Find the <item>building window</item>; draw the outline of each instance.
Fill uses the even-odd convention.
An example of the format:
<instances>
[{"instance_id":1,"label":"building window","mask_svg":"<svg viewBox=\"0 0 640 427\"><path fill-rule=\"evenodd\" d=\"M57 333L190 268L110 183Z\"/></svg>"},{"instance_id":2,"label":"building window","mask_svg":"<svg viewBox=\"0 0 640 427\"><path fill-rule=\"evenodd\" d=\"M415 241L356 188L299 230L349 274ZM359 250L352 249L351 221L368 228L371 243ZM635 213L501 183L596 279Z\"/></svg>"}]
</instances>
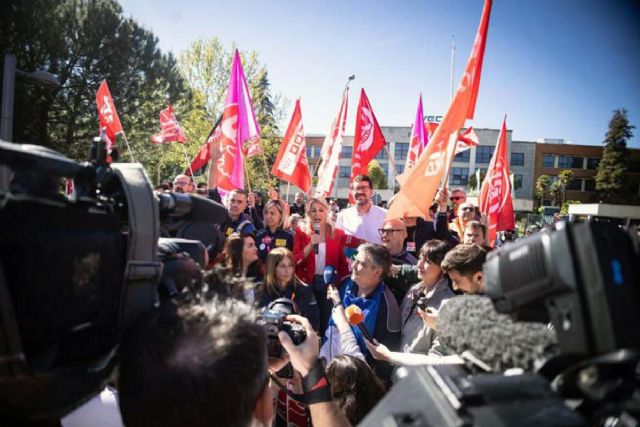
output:
<instances>
[{"instance_id":1,"label":"building window","mask_svg":"<svg viewBox=\"0 0 640 427\"><path fill-rule=\"evenodd\" d=\"M469 168L452 167L451 169L449 181L449 185L458 185L463 186L467 185L468 180Z\"/></svg>"},{"instance_id":2,"label":"building window","mask_svg":"<svg viewBox=\"0 0 640 427\"><path fill-rule=\"evenodd\" d=\"M588 158L587 161L587 166L586 168L590 170L596 170L598 166L600 159L596 158Z\"/></svg>"},{"instance_id":3,"label":"building window","mask_svg":"<svg viewBox=\"0 0 640 427\"><path fill-rule=\"evenodd\" d=\"M400 161L404 160L407 158L409 147L409 143L396 143L395 146L394 152L394 156L395 160Z\"/></svg>"},{"instance_id":4,"label":"building window","mask_svg":"<svg viewBox=\"0 0 640 427\"><path fill-rule=\"evenodd\" d=\"M511 155L510 165L513 166L524 166L524 153L512 152Z\"/></svg>"},{"instance_id":5,"label":"building window","mask_svg":"<svg viewBox=\"0 0 640 427\"><path fill-rule=\"evenodd\" d=\"M563 155L564 156L559 156L558 161L558 168L569 169L583 169L583 158L579 157Z\"/></svg>"},{"instance_id":6,"label":"building window","mask_svg":"<svg viewBox=\"0 0 640 427\"><path fill-rule=\"evenodd\" d=\"M339 173L338 177L341 178L350 178L351 171L351 167L349 166L339 166Z\"/></svg>"},{"instance_id":7,"label":"building window","mask_svg":"<svg viewBox=\"0 0 640 427\"><path fill-rule=\"evenodd\" d=\"M461 162L466 162L468 163L470 159L470 149L468 149L460 153L455 156L454 161Z\"/></svg>"},{"instance_id":8,"label":"building window","mask_svg":"<svg viewBox=\"0 0 640 427\"><path fill-rule=\"evenodd\" d=\"M398 163L397 165L396 163L396 168L397 174L402 174L404 172L405 164L403 163Z\"/></svg>"},{"instance_id":9,"label":"building window","mask_svg":"<svg viewBox=\"0 0 640 427\"><path fill-rule=\"evenodd\" d=\"M347 159L351 160L352 158L352 151L353 147L351 146L343 146L342 149L341 158L343 159Z\"/></svg>"},{"instance_id":10,"label":"building window","mask_svg":"<svg viewBox=\"0 0 640 427\"><path fill-rule=\"evenodd\" d=\"M476 163L490 163L491 158L493 154L494 148L493 146L480 146L480 145L476 147Z\"/></svg>"},{"instance_id":11,"label":"building window","mask_svg":"<svg viewBox=\"0 0 640 427\"><path fill-rule=\"evenodd\" d=\"M544 154L543 157L543 167L555 168L555 161L556 155L552 154Z\"/></svg>"},{"instance_id":12,"label":"building window","mask_svg":"<svg viewBox=\"0 0 640 427\"><path fill-rule=\"evenodd\" d=\"M382 168L384 172L387 177L389 176L389 167L388 163L380 163L380 167Z\"/></svg>"},{"instance_id":13,"label":"building window","mask_svg":"<svg viewBox=\"0 0 640 427\"><path fill-rule=\"evenodd\" d=\"M558 168L570 168L572 157L573 156L559 156L558 159Z\"/></svg>"},{"instance_id":14,"label":"building window","mask_svg":"<svg viewBox=\"0 0 640 427\"><path fill-rule=\"evenodd\" d=\"M579 191L583 190L582 189L582 180L577 178L575 178L568 182L567 187L566 185L566 190Z\"/></svg>"},{"instance_id":15,"label":"building window","mask_svg":"<svg viewBox=\"0 0 640 427\"><path fill-rule=\"evenodd\" d=\"M591 192L595 191L595 180L593 179L585 179L584 191L588 191Z\"/></svg>"},{"instance_id":16,"label":"building window","mask_svg":"<svg viewBox=\"0 0 640 427\"><path fill-rule=\"evenodd\" d=\"M628 170L629 172L633 172L635 173L640 172L640 161L636 160L634 160L628 162Z\"/></svg>"},{"instance_id":17,"label":"building window","mask_svg":"<svg viewBox=\"0 0 640 427\"><path fill-rule=\"evenodd\" d=\"M307 158L315 158L320 156L321 146L317 145L307 145L306 148Z\"/></svg>"},{"instance_id":18,"label":"building window","mask_svg":"<svg viewBox=\"0 0 640 427\"><path fill-rule=\"evenodd\" d=\"M388 157L386 149L382 149L376 154L375 159L381 160L385 160L389 158Z\"/></svg>"},{"instance_id":19,"label":"building window","mask_svg":"<svg viewBox=\"0 0 640 427\"><path fill-rule=\"evenodd\" d=\"M523 179L523 175L521 174L514 174L514 190L518 190L518 189L522 188Z\"/></svg>"}]
</instances>

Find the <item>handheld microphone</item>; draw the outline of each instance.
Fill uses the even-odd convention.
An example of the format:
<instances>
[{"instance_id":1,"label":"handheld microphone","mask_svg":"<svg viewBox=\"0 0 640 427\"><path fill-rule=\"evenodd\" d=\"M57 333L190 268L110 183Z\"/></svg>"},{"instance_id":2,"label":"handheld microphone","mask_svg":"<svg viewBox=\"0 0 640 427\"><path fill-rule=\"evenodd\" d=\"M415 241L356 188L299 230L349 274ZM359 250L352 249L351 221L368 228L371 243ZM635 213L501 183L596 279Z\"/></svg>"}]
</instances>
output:
<instances>
[{"instance_id":1,"label":"handheld microphone","mask_svg":"<svg viewBox=\"0 0 640 427\"><path fill-rule=\"evenodd\" d=\"M330 286L328 285L334 284L336 277L336 271L334 267L332 266L325 266L323 272L323 279L325 286Z\"/></svg>"},{"instance_id":2,"label":"handheld microphone","mask_svg":"<svg viewBox=\"0 0 640 427\"><path fill-rule=\"evenodd\" d=\"M441 344L459 355L468 351L491 367L493 371L503 371L513 368L520 368L530 372L536 370L548 359L558 353L556 335L548 330L546 324L529 322L515 322L508 315L500 314L496 311L489 297L474 295L466 295L452 298L440 308L436 328Z\"/></svg>"},{"instance_id":3,"label":"handheld microphone","mask_svg":"<svg viewBox=\"0 0 640 427\"><path fill-rule=\"evenodd\" d=\"M369 331L366 328L364 324L364 315L361 308L353 304L346 308L345 313L347 320L351 326L357 326L368 341L373 342L373 338Z\"/></svg>"},{"instance_id":4,"label":"handheld microphone","mask_svg":"<svg viewBox=\"0 0 640 427\"><path fill-rule=\"evenodd\" d=\"M320 233L320 224L316 223L314 225L314 235L319 235ZM318 254L319 246L318 244L314 244L313 246L313 250L315 254Z\"/></svg>"}]
</instances>

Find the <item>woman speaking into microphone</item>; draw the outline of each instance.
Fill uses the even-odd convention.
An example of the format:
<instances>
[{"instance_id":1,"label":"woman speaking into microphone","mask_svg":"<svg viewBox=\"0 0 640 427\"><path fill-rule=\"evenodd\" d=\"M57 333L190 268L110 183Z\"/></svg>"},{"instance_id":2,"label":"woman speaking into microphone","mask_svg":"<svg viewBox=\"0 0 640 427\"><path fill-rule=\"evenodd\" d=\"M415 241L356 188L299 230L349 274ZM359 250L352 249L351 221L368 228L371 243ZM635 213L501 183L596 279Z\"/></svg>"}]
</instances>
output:
<instances>
[{"instance_id":1,"label":"woman speaking into microphone","mask_svg":"<svg viewBox=\"0 0 640 427\"><path fill-rule=\"evenodd\" d=\"M306 221L303 227L297 229L294 240L294 256L296 264L296 274L303 282L312 284L319 307L320 317L319 333L323 334L331 313L331 302L327 300L327 284L324 283L323 272L325 266L331 266L335 268L339 278L349 275L349 263L344 252L345 247L355 247L360 243L358 239L347 235L341 230L334 228L328 219L329 209L327 202L322 198L310 198L307 203L306 210Z\"/></svg>"}]
</instances>

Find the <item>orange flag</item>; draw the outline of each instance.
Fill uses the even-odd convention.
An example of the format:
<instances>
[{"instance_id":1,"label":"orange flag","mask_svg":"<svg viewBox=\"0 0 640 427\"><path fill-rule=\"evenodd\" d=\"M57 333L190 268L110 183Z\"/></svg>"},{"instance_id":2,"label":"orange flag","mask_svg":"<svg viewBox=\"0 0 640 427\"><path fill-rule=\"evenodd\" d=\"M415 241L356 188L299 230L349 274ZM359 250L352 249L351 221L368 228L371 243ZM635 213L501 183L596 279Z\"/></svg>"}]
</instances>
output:
<instances>
[{"instance_id":1,"label":"orange flag","mask_svg":"<svg viewBox=\"0 0 640 427\"><path fill-rule=\"evenodd\" d=\"M453 100L447 112L415 165L396 178L401 186L401 190L396 196L387 214L387 219L400 218L407 216L414 216L429 217L429 207L433 202L435 194L440 186L443 175L447 175L452 161L457 143L459 129L463 127L466 120L473 118L482 66L491 9L492 0L485 0L482 16L471 54L464 73Z\"/></svg>"}]
</instances>

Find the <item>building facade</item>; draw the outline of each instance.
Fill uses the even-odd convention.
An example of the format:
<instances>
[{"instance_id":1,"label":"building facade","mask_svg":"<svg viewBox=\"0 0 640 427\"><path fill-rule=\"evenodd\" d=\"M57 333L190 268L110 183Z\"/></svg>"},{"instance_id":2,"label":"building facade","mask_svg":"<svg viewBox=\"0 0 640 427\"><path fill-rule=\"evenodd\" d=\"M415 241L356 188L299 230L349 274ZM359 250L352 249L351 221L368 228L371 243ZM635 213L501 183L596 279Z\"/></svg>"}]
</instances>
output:
<instances>
[{"instance_id":1,"label":"building facade","mask_svg":"<svg viewBox=\"0 0 640 427\"><path fill-rule=\"evenodd\" d=\"M514 199L514 207L516 211L531 212L539 203L534 194L538 177L544 174L550 176L552 183L561 171L567 169L573 171L574 178L567 187L564 200L574 200L586 203L595 201L595 176L598 164L602 156L603 147L569 144L560 139L533 141L512 141L512 130L507 130L508 155L510 168L513 175ZM449 188L464 188L473 202L478 193L477 175L485 175L499 137L499 129L478 128L474 129L479 141L479 145L457 155L454 159L449 178ZM395 178L398 174L403 173L408 153L412 127L381 126L389 150L382 149L375 158L387 176L388 190L376 190L380 200L387 201L392 197L398 187ZM346 135L344 139L342 152L334 190L331 196L344 202L348 199L353 145L353 136ZM619 197L618 203L640 204L640 149L629 149L629 179L636 193ZM306 137L307 155L311 169L314 170L318 162L324 135L310 135ZM544 204L552 204L552 200L545 200Z\"/></svg>"},{"instance_id":2,"label":"building facade","mask_svg":"<svg viewBox=\"0 0 640 427\"><path fill-rule=\"evenodd\" d=\"M544 140L536 144L534 180L534 186L540 176L545 175L549 176L551 183L557 180L559 173L564 170L569 170L573 172L573 179L568 183L563 200L575 200L583 203L598 202L595 190L595 176L597 172L597 168L603 153L603 146L598 146L567 144L560 140L554 140L550 143ZM628 148L628 176L631 187L631 193L615 196L611 202L627 204L640 204L640 150ZM547 196L542 200L542 205L550 205L555 203ZM536 205L540 204L540 200L536 200Z\"/></svg>"}]
</instances>

